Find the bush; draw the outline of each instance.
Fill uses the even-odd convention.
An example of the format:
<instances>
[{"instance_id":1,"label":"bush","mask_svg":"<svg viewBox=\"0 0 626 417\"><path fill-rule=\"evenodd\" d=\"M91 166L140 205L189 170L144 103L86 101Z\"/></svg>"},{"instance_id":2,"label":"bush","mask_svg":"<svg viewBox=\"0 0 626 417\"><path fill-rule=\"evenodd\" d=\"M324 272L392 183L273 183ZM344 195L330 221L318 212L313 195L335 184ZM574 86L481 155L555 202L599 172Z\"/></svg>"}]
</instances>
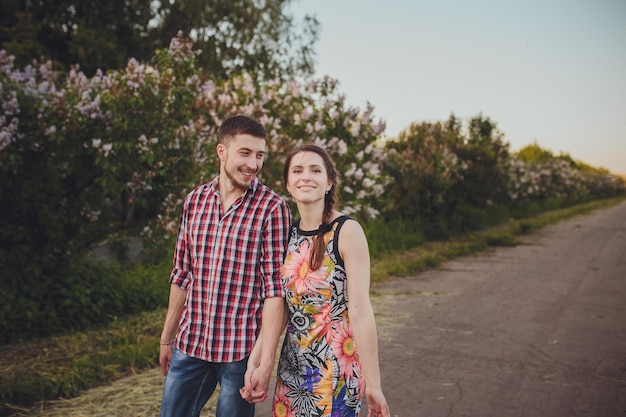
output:
<instances>
[{"instance_id":1,"label":"bush","mask_svg":"<svg viewBox=\"0 0 626 417\"><path fill-rule=\"evenodd\" d=\"M0 318L0 343L5 344L82 329L108 322L123 308L123 296L120 273L100 263L83 258L73 258L71 262L61 265L54 269L46 269L34 274L20 274L7 271L9 276L3 276L2 281L5 286L5 300Z\"/></svg>"},{"instance_id":2,"label":"bush","mask_svg":"<svg viewBox=\"0 0 626 417\"><path fill-rule=\"evenodd\" d=\"M480 209L468 206L460 206L452 216L450 223L449 229L454 235L483 229L501 224L509 220L510 215L508 208L500 205L495 205Z\"/></svg>"},{"instance_id":3,"label":"bush","mask_svg":"<svg viewBox=\"0 0 626 417\"><path fill-rule=\"evenodd\" d=\"M425 242L425 240L419 220L415 219L411 222L398 218L386 223L382 218L378 218L368 222L363 222L363 227L368 239L369 248L372 257L379 257L392 251L403 250L419 246Z\"/></svg>"},{"instance_id":4,"label":"bush","mask_svg":"<svg viewBox=\"0 0 626 417\"><path fill-rule=\"evenodd\" d=\"M139 265L127 270L124 274L123 286L126 300L124 314L135 314L140 312L153 310L159 307L167 307L170 285L168 281L172 266L170 260L151 265Z\"/></svg>"},{"instance_id":5,"label":"bush","mask_svg":"<svg viewBox=\"0 0 626 417\"><path fill-rule=\"evenodd\" d=\"M175 38L168 49L155 52L154 66L131 59L123 71L98 72L90 78L73 67L67 74L56 71L50 62L36 62L22 69L14 67L13 58L0 49L0 272L0 332L0 344L100 325L143 305L160 304L160 285L153 295L137 295L139 289L153 284L150 270L140 272L126 284L120 278L125 272L109 265L97 265L86 257L97 242L123 242L126 237L140 235L147 246L158 245L176 232L183 197L196 186L215 177L219 164L215 151L218 127L225 118L242 113L261 121L268 133L268 151L271 155L261 174L263 181L281 192L282 155L299 142L314 142L326 147L334 156L339 170L346 174L340 191L345 213L368 216L377 215L369 203L381 194L386 179L380 175L381 151L373 144L383 135L384 123L376 118L370 105L363 111L347 105L334 80L327 78L305 84L272 80L257 84L250 75L241 75L227 81L216 81L211 73L198 68L190 39Z\"/></svg>"},{"instance_id":6,"label":"bush","mask_svg":"<svg viewBox=\"0 0 626 417\"><path fill-rule=\"evenodd\" d=\"M138 265L132 268L124 269L114 264L107 264L83 256L83 258L73 258L71 263L58 269L54 273L31 276L14 275L1 277L4 287L0 297L2 305L0 312L0 344L16 343L42 337L90 329L112 322L121 317L166 306L169 292L168 278L171 267L165 262L151 266Z\"/></svg>"}]
</instances>

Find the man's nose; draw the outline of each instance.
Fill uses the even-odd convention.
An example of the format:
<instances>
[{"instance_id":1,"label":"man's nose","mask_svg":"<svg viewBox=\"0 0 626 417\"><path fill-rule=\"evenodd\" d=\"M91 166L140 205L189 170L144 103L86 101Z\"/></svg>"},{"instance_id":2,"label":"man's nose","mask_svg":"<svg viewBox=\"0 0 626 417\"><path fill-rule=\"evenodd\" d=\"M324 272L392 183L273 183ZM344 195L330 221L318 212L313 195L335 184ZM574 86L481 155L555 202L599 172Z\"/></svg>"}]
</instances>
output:
<instances>
[{"instance_id":1,"label":"man's nose","mask_svg":"<svg viewBox=\"0 0 626 417\"><path fill-rule=\"evenodd\" d=\"M247 157L245 163L248 168L255 169L258 167L259 162L258 162L256 157Z\"/></svg>"}]
</instances>

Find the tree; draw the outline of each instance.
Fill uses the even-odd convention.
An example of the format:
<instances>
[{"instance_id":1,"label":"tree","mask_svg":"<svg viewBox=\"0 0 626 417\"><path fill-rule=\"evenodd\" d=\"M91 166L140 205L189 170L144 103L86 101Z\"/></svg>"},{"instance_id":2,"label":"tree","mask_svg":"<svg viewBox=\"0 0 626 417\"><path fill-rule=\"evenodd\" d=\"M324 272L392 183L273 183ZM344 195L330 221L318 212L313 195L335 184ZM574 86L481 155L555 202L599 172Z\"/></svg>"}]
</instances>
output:
<instances>
[{"instance_id":1,"label":"tree","mask_svg":"<svg viewBox=\"0 0 626 417\"><path fill-rule=\"evenodd\" d=\"M526 146L521 149L517 152L517 157L524 162L529 164L545 162L554 159L553 153L540 147L535 141L534 143Z\"/></svg>"},{"instance_id":2,"label":"tree","mask_svg":"<svg viewBox=\"0 0 626 417\"><path fill-rule=\"evenodd\" d=\"M507 187L508 182L507 173L507 163L509 156L509 144L505 142L503 133L498 130L496 124L487 117L479 115L469 119L466 141L454 151L467 167L464 172L464 181L455 185L453 192L459 200L465 205L477 208L484 208L494 204L503 204L508 202Z\"/></svg>"},{"instance_id":3,"label":"tree","mask_svg":"<svg viewBox=\"0 0 626 417\"><path fill-rule=\"evenodd\" d=\"M292 0L179 0L174 2L161 0L157 9L157 44L161 47L166 47L170 39L180 31L182 35L194 39L195 47L203 51L198 57L198 66L216 78L225 80L235 74L249 73L255 77L267 80L279 77L283 79L312 75L314 67L314 52L313 47L318 38L319 23L314 17L305 16L302 28L299 28L294 18L285 11Z\"/></svg>"},{"instance_id":4,"label":"tree","mask_svg":"<svg viewBox=\"0 0 626 417\"><path fill-rule=\"evenodd\" d=\"M150 2L141 0L112 0L108 1L88 0L78 1L74 0L44 1L5 0L0 7L1 12L0 16L0 45L16 57L16 65L23 66L43 57L52 60L58 67L67 70L70 65L79 64L85 73L91 75L98 69L103 70L124 68L129 57L145 58L152 54L153 48L149 38L151 30L149 24L153 17Z\"/></svg>"},{"instance_id":5,"label":"tree","mask_svg":"<svg viewBox=\"0 0 626 417\"><path fill-rule=\"evenodd\" d=\"M259 79L307 77L313 74L315 56L313 48L318 36L319 21L310 16L305 16L303 22L297 22L287 9L292 0L183 0L158 2L141 0L68 0L48 1L4 0L0 4L0 47L16 58L16 65L23 66L41 58L52 60L56 67L65 70L78 63L82 72L91 77L97 70L123 69L130 58L147 63L156 49L167 48L171 39L179 33L194 39L197 47L203 51L198 58L198 65L215 79L227 80L231 75L248 73Z\"/></svg>"},{"instance_id":6,"label":"tree","mask_svg":"<svg viewBox=\"0 0 626 417\"><path fill-rule=\"evenodd\" d=\"M454 200L449 194L452 186L463 179L463 166L454 152L462 138L460 136L460 123L452 116L445 124L424 122L420 124L414 123L400 133L398 138L386 143L387 158L386 169L393 178L386 191L382 200L387 206L380 209L384 214L391 217L398 217L417 220L425 233L430 237L439 236L445 233L447 218L450 211L450 202Z\"/></svg>"}]
</instances>

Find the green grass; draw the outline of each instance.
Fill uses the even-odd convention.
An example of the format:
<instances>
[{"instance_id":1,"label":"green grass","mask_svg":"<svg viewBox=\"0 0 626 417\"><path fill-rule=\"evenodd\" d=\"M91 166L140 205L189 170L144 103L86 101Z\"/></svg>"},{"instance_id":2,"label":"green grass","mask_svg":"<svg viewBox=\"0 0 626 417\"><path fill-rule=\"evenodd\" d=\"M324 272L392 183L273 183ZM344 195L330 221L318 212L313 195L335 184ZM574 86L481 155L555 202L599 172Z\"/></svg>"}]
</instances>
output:
<instances>
[{"instance_id":1,"label":"green grass","mask_svg":"<svg viewBox=\"0 0 626 417\"><path fill-rule=\"evenodd\" d=\"M0 416L7 416L11 414L11 409L16 406L30 405L40 400L72 397L89 388L107 383L141 370L154 367L158 361L158 342L165 314L164 308L154 311L141 313L102 329L51 338L2 347L3 353L0 357Z\"/></svg>"},{"instance_id":2,"label":"green grass","mask_svg":"<svg viewBox=\"0 0 626 417\"><path fill-rule=\"evenodd\" d=\"M158 362L159 338L166 310L162 308L154 311L145 312L117 322L107 328L2 347L3 352L0 356L0 417L9 416L15 408L31 405L38 401L75 396L84 390L111 382L122 377L156 366ZM548 212L521 220L510 221L502 225L439 242L428 242L416 248L389 253L372 260L372 281L382 281L389 278L411 276L425 270L435 268L447 260L469 255L496 246L515 246L519 237L553 223L598 209L609 207L624 201L624 197L596 201Z\"/></svg>"},{"instance_id":3,"label":"green grass","mask_svg":"<svg viewBox=\"0 0 626 417\"><path fill-rule=\"evenodd\" d=\"M418 247L404 251L393 252L373 259L372 264L372 274L371 278L373 282L382 281L391 277L400 277L412 275L428 269L435 268L445 261L479 252L490 247L503 246L517 246L519 236L528 234L543 227L574 216L585 214L597 209L609 207L624 201L624 197L617 198L604 199L543 213L520 220L511 220L501 225L483 230L466 234L444 241L428 242Z\"/></svg>"}]
</instances>

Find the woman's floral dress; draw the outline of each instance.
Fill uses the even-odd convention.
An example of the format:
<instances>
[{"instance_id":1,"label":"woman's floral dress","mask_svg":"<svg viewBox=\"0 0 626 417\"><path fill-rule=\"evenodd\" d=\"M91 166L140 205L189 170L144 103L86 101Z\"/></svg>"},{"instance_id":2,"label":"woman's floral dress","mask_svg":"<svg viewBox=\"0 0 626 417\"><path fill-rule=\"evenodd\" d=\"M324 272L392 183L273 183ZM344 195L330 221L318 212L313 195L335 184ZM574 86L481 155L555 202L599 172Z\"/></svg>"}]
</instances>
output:
<instances>
[{"instance_id":1,"label":"woman's floral dress","mask_svg":"<svg viewBox=\"0 0 626 417\"><path fill-rule=\"evenodd\" d=\"M325 233L324 238L326 249L321 267L315 271L309 270L310 251L318 231L301 231L296 223L292 228L288 251L282 270L283 283L286 289L286 302L289 316L286 333L278 365L276 390L273 403L273 417L359 416L364 381L362 377L361 363L354 343L352 330L349 323L347 305L347 281L343 260L339 255L337 240L341 226L351 217L341 216L331 223L331 230Z\"/></svg>"}]
</instances>

